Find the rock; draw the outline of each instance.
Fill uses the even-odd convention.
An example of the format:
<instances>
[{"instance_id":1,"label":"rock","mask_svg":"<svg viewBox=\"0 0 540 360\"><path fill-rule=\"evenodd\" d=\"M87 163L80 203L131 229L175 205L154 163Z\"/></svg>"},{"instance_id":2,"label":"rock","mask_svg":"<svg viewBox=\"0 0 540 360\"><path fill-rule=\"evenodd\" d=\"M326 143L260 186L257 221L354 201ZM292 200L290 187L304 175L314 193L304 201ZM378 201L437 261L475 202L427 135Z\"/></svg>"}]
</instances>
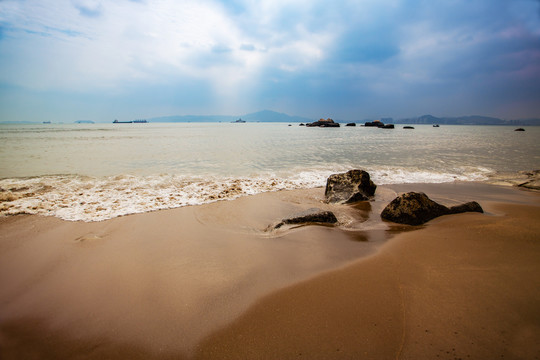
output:
<instances>
[{"instance_id":1,"label":"rock","mask_svg":"<svg viewBox=\"0 0 540 360\"><path fill-rule=\"evenodd\" d=\"M508 172L500 172L493 174L489 175L488 183L499 185L510 185L529 189L534 190L540 190L540 170L534 170L530 171Z\"/></svg>"},{"instance_id":2,"label":"rock","mask_svg":"<svg viewBox=\"0 0 540 360\"><path fill-rule=\"evenodd\" d=\"M513 131L524 131L526 130L522 128L518 128Z\"/></svg>"},{"instance_id":3,"label":"rock","mask_svg":"<svg viewBox=\"0 0 540 360\"><path fill-rule=\"evenodd\" d=\"M326 211L316 208L310 208L310 209L294 215L291 217L282 220L281 222L274 226L274 229L277 229L281 227L286 224L312 224L310 223L319 224L333 224L337 222L337 219L334 214L330 211Z\"/></svg>"},{"instance_id":4,"label":"rock","mask_svg":"<svg viewBox=\"0 0 540 360\"><path fill-rule=\"evenodd\" d=\"M459 205L450 207L449 210L449 214L454 214L466 212L476 212L483 213L483 209L482 208L477 202L473 201L472 202L468 202L464 204Z\"/></svg>"},{"instance_id":5,"label":"rock","mask_svg":"<svg viewBox=\"0 0 540 360\"><path fill-rule=\"evenodd\" d=\"M364 126L369 127L378 127L380 128L384 126L385 124L379 120L376 120L372 122L365 122Z\"/></svg>"},{"instance_id":6,"label":"rock","mask_svg":"<svg viewBox=\"0 0 540 360\"><path fill-rule=\"evenodd\" d=\"M351 127L355 127L356 125L356 123L347 123L346 126Z\"/></svg>"},{"instance_id":7,"label":"rock","mask_svg":"<svg viewBox=\"0 0 540 360\"><path fill-rule=\"evenodd\" d=\"M326 202L335 203L339 202L344 203L350 203L367 200L374 195L377 186L370 180L370 175L366 171L360 170L351 170L346 173L336 174L331 175L327 180L325 192Z\"/></svg>"},{"instance_id":8,"label":"rock","mask_svg":"<svg viewBox=\"0 0 540 360\"><path fill-rule=\"evenodd\" d=\"M414 127L412 126L404 126L403 129L414 129Z\"/></svg>"},{"instance_id":9,"label":"rock","mask_svg":"<svg viewBox=\"0 0 540 360\"><path fill-rule=\"evenodd\" d=\"M479 204L475 202L471 202L453 207L449 209L445 206L437 203L423 193L410 192L399 196L386 206L381 214L381 218L398 223L413 225L420 225L437 217L449 214L454 214L471 211L476 212L484 212Z\"/></svg>"},{"instance_id":10,"label":"rock","mask_svg":"<svg viewBox=\"0 0 540 360\"><path fill-rule=\"evenodd\" d=\"M540 190L540 170L533 170L535 171L520 172L524 175L528 177L526 181L519 184L518 183L518 187L523 187L529 189L536 190Z\"/></svg>"},{"instance_id":11,"label":"rock","mask_svg":"<svg viewBox=\"0 0 540 360\"><path fill-rule=\"evenodd\" d=\"M448 208L433 201L429 197L423 193L409 192L396 198L389 204L385 208L381 214L381 218L399 223L413 225L420 225L436 217L447 214L449 210Z\"/></svg>"},{"instance_id":12,"label":"rock","mask_svg":"<svg viewBox=\"0 0 540 360\"><path fill-rule=\"evenodd\" d=\"M305 126L305 124L304 123L300 123L299 126Z\"/></svg>"},{"instance_id":13,"label":"rock","mask_svg":"<svg viewBox=\"0 0 540 360\"><path fill-rule=\"evenodd\" d=\"M308 127L340 127L339 123L335 123L332 119L328 118L329 119L321 119L318 121L311 123L305 125Z\"/></svg>"},{"instance_id":14,"label":"rock","mask_svg":"<svg viewBox=\"0 0 540 360\"><path fill-rule=\"evenodd\" d=\"M382 127L384 129L393 129L395 128L394 124L387 124Z\"/></svg>"}]
</instances>

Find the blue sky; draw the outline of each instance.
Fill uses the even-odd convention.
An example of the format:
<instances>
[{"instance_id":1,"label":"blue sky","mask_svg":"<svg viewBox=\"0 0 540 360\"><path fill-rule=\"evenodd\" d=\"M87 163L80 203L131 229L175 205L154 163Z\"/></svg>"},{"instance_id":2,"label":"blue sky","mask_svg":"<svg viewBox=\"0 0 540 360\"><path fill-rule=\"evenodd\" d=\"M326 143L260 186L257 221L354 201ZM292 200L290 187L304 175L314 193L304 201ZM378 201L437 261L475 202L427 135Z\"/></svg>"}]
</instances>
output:
<instances>
[{"instance_id":1,"label":"blue sky","mask_svg":"<svg viewBox=\"0 0 540 360\"><path fill-rule=\"evenodd\" d=\"M432 114L437 116L482 115L510 118L540 117L540 0L349 0L345 1L273 0L0 0L0 121L72 121L82 119L104 121L172 115L207 114L240 115L265 109L313 118L328 117L345 120L385 117L397 118Z\"/></svg>"}]
</instances>

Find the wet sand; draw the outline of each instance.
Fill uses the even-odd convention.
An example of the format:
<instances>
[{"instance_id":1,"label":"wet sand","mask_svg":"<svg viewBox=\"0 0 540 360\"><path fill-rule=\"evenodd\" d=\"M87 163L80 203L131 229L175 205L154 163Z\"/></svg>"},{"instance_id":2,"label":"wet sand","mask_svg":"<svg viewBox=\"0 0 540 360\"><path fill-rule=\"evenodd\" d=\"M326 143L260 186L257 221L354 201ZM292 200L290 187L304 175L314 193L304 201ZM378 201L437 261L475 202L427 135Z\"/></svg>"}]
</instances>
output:
<instances>
[{"instance_id":1,"label":"wet sand","mask_svg":"<svg viewBox=\"0 0 540 360\"><path fill-rule=\"evenodd\" d=\"M0 354L2 358L308 358L426 358L540 358L540 276L540 194L477 183L451 184L415 184L378 187L376 201L351 207L322 204L323 189L270 193L206 205L130 216L97 223L70 222L36 216L18 216L0 219ZM422 190L435 200L449 205L475 199L485 208L487 214L463 214L441 217L419 227L401 226L383 222L377 214L399 191ZM267 231L268 226L288 215L314 206L334 211L340 222L338 227L308 226Z\"/></svg>"}]
</instances>

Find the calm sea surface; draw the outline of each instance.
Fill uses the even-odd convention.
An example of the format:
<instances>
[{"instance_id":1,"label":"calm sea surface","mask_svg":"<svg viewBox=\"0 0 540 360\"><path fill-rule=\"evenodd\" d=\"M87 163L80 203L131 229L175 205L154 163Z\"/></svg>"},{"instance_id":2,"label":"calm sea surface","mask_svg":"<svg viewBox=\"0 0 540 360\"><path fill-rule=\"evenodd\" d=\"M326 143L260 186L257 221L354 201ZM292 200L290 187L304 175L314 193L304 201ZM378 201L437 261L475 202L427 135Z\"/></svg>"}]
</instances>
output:
<instances>
[{"instance_id":1,"label":"calm sea surface","mask_svg":"<svg viewBox=\"0 0 540 360\"><path fill-rule=\"evenodd\" d=\"M376 184L427 182L473 181L484 179L495 172L540 169L540 127L526 127L526 132L514 132L514 127L490 126L448 126L414 125L415 130L404 130L400 124L393 130L360 127L322 128L309 128L279 123L199 123L157 124L143 124L0 125L0 214L31 213L56 216L70 220L101 220L127 214L203 203L267 191L323 186L329 174L357 168L367 169Z\"/></svg>"}]
</instances>

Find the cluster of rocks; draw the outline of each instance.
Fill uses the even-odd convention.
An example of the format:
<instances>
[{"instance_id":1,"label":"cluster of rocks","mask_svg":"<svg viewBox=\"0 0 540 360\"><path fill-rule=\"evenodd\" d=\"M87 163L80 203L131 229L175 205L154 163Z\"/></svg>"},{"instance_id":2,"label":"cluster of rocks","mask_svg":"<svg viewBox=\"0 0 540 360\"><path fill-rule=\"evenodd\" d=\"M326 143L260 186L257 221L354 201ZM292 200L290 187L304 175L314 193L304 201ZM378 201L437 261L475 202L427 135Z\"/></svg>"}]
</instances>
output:
<instances>
[{"instance_id":1,"label":"cluster of rocks","mask_svg":"<svg viewBox=\"0 0 540 360\"><path fill-rule=\"evenodd\" d=\"M367 127L376 127L386 129L394 129L394 124L385 124L381 121L380 120L376 120L372 122L365 122L364 126Z\"/></svg>"},{"instance_id":2,"label":"cluster of rocks","mask_svg":"<svg viewBox=\"0 0 540 360\"><path fill-rule=\"evenodd\" d=\"M390 202L380 214L383 219L402 224L415 225L420 225L439 216L467 212L478 212L483 213L482 207L476 202L470 202L455 206L449 208L432 200L424 193L411 192L400 195ZM351 170L345 173L331 175L327 180L325 191L325 198L327 203L349 204L372 199L377 187L370 178L370 174L362 170ZM314 208L308 210L284 219L272 228L277 229L286 224L334 224L338 222L336 216L330 211Z\"/></svg>"},{"instance_id":3,"label":"cluster of rocks","mask_svg":"<svg viewBox=\"0 0 540 360\"><path fill-rule=\"evenodd\" d=\"M333 119L327 118L329 119L321 119L315 122L306 124L305 126L310 127L340 127L340 124L336 122L335 123Z\"/></svg>"}]
</instances>

